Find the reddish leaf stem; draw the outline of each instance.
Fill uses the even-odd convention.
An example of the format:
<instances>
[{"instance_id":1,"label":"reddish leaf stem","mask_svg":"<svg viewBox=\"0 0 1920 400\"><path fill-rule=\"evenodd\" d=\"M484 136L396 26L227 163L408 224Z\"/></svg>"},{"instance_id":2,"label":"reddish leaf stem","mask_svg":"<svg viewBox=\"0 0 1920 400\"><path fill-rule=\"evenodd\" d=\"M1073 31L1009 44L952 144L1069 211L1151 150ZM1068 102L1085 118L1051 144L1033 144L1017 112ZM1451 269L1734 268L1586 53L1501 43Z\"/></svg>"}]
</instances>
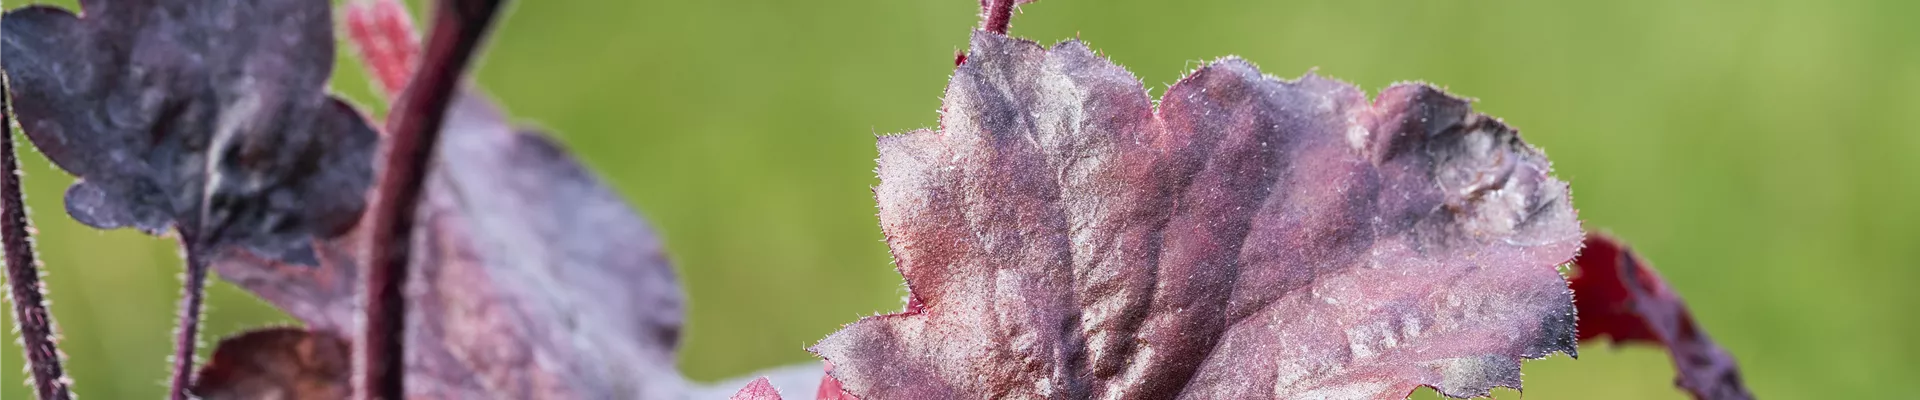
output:
<instances>
[{"instance_id":1,"label":"reddish leaf stem","mask_svg":"<svg viewBox=\"0 0 1920 400\"><path fill-rule=\"evenodd\" d=\"M192 230L180 229L179 233L186 255L185 279L179 304L174 341L169 396L170 400L189 400L198 340L199 328L204 302L205 284L208 273L207 251Z\"/></svg>"},{"instance_id":2,"label":"reddish leaf stem","mask_svg":"<svg viewBox=\"0 0 1920 400\"><path fill-rule=\"evenodd\" d=\"M1018 0L991 0L985 14L986 19L983 22L982 29L988 31L1001 34L1006 34L1009 32L1011 16L1014 6Z\"/></svg>"},{"instance_id":3,"label":"reddish leaf stem","mask_svg":"<svg viewBox=\"0 0 1920 400\"><path fill-rule=\"evenodd\" d=\"M419 58L419 39L404 5L397 0L364 0L352 2L345 6L344 18L348 40L375 78L382 95L391 98L400 94L411 77Z\"/></svg>"},{"instance_id":4,"label":"reddish leaf stem","mask_svg":"<svg viewBox=\"0 0 1920 400\"><path fill-rule=\"evenodd\" d=\"M410 259L410 241L416 209L444 118L468 64L493 20L503 0L442 0L437 3L432 28L421 64L388 117L389 147L382 161L383 170L372 207L373 217L368 246L367 313L356 357L362 366L355 382L356 398L396 400L404 398L404 328L406 317L404 289L408 278L407 264Z\"/></svg>"},{"instance_id":5,"label":"reddish leaf stem","mask_svg":"<svg viewBox=\"0 0 1920 400\"><path fill-rule=\"evenodd\" d=\"M9 299L13 304L13 317L27 361L33 387L40 399L68 400L72 397L70 385L63 372L61 354L57 347L56 326L47 306L31 234L32 230L24 203L17 156L13 141L11 111L7 98L11 95L4 78L0 76L0 168L5 168L0 173L0 240L3 244Z\"/></svg>"}]
</instances>

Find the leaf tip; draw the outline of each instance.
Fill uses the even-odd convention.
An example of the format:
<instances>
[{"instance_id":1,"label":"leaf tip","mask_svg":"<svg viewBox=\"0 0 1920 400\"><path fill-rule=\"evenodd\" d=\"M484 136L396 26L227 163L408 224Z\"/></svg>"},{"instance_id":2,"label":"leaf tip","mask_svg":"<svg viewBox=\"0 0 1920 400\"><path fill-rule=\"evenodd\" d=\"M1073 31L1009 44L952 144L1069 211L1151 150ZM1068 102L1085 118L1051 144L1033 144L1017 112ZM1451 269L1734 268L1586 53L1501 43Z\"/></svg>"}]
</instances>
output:
<instances>
[{"instance_id":1,"label":"leaf tip","mask_svg":"<svg viewBox=\"0 0 1920 400\"><path fill-rule=\"evenodd\" d=\"M763 376L753 381L729 398L729 400L783 400L777 389L773 387L768 378Z\"/></svg>"}]
</instances>

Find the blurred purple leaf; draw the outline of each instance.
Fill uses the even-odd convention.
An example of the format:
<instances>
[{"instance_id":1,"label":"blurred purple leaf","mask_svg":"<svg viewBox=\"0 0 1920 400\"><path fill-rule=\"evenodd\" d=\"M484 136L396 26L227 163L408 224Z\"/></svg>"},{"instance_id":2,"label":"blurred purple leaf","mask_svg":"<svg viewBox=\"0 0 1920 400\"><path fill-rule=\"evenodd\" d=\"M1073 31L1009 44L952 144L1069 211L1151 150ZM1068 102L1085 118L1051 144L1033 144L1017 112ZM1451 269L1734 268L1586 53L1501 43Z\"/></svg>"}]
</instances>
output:
<instances>
[{"instance_id":1,"label":"blurred purple leaf","mask_svg":"<svg viewBox=\"0 0 1920 400\"><path fill-rule=\"evenodd\" d=\"M678 398L690 389L672 365L684 314L682 294L657 238L644 220L554 142L540 133L517 129L486 100L469 92L452 103L431 163L412 239L415 247L406 334L408 394L412 398ZM314 241L316 268L233 248L211 255L221 276L296 317L316 334L347 337L358 328L360 279L367 269L364 245L369 224L362 220L341 236ZM394 2L359 2L354 5L375 12L346 15L404 21L404 9ZM270 358L288 350L236 342L216 351ZM418 47L387 49L386 56L416 58ZM414 37L414 32L373 32L392 37ZM375 26L410 31L410 24L388 24Z\"/></svg>"},{"instance_id":2,"label":"blurred purple leaf","mask_svg":"<svg viewBox=\"0 0 1920 400\"><path fill-rule=\"evenodd\" d=\"M330 333L287 327L253 330L224 339L217 345L211 361L201 368L192 388L193 395L205 400L281 399L288 400L334 400L346 398L350 391L346 381L351 368L349 358L350 344L346 339Z\"/></svg>"},{"instance_id":3,"label":"blurred purple leaf","mask_svg":"<svg viewBox=\"0 0 1920 400\"><path fill-rule=\"evenodd\" d=\"M1520 387L1520 360L1574 352L1574 310L1567 284L1557 270L1579 247L1582 233L1564 183L1552 177L1547 159L1497 119L1472 112L1467 101L1422 84L1395 84L1370 104L1354 86L1309 74L1295 82L1272 79L1238 58L1212 62L1172 86L1157 107L1133 75L1073 40L1051 48L989 32L975 32L967 61L956 70L946 94L941 128L880 138L878 199L882 228L911 294L906 312L863 319L824 339L813 350L836 366L831 375L861 398L1399 398L1424 385L1454 397L1486 396L1492 387Z\"/></svg>"},{"instance_id":4,"label":"blurred purple leaf","mask_svg":"<svg viewBox=\"0 0 1920 400\"><path fill-rule=\"evenodd\" d=\"M684 317L683 296L658 240L647 224L618 196L543 134L515 129L488 101L470 94L455 101L448 118L419 213L413 276L407 332L409 394L416 398L673 398L688 389L672 362ZM355 332L357 276L365 270L363 255L356 253L362 230L320 244L320 268L301 268L235 253L215 265L222 276L316 328L333 332Z\"/></svg>"}]
</instances>

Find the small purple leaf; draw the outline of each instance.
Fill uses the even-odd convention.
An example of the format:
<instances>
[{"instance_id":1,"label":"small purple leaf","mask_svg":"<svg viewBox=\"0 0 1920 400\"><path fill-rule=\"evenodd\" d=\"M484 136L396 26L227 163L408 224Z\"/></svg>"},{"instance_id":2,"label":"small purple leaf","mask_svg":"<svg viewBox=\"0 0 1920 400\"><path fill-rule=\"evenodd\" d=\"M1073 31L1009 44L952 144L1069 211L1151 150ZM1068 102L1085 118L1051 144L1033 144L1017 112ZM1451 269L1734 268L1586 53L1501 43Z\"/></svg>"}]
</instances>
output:
<instances>
[{"instance_id":1,"label":"small purple leaf","mask_svg":"<svg viewBox=\"0 0 1920 400\"><path fill-rule=\"evenodd\" d=\"M1467 101L1421 84L1390 86L1371 104L1353 86L1310 74L1296 81L1277 81L1237 58L1210 63L1172 86L1157 107L1134 76L1073 40L1050 49L995 33L975 32L968 60L956 70L946 94L941 128L880 138L878 202L882 227L916 306L903 313L866 318L824 339L813 349L836 367L830 374L861 398L1399 398L1424 385L1454 397L1486 396L1493 387L1520 387L1519 360L1575 351L1571 292L1555 267L1571 259L1582 236L1565 184L1551 176L1546 158L1498 120L1471 111Z\"/></svg>"}]
</instances>

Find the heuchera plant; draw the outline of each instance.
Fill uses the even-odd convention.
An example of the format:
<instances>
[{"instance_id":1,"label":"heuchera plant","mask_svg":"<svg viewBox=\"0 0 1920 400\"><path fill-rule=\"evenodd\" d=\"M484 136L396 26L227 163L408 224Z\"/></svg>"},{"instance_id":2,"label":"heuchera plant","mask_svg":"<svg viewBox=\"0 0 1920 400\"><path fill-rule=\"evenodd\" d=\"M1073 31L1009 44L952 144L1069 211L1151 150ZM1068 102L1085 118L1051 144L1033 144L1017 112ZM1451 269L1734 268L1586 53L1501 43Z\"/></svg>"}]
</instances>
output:
<instances>
[{"instance_id":1,"label":"heuchera plant","mask_svg":"<svg viewBox=\"0 0 1920 400\"><path fill-rule=\"evenodd\" d=\"M826 364L776 376L782 382L817 380L820 399L1037 398L1403 398L1420 386L1454 397L1487 396L1494 387L1520 388L1520 361L1576 351L1576 341L1602 336L1665 345L1674 356L1681 387L1701 399L1749 399L1731 356L1711 342L1652 269L1610 238L1583 234L1565 183L1553 177L1546 156L1497 119L1471 111L1468 101L1424 84L1394 84L1370 100L1355 86L1312 74L1293 80L1274 79L1236 57L1207 63L1152 100L1137 78L1076 40L1048 46L1006 35L1016 1L982 0L984 20L948 84L940 128L880 137L878 200L882 231L911 292L903 311L853 322L811 348ZM5 113L54 164L81 179L66 192L67 214L96 229L130 227L180 240L187 265L170 396L176 399L503 398L780 399L772 379L704 386L685 380L671 364L685 314L683 296L656 235L628 205L544 134L516 127L463 76L501 5L498 0L438 0L424 45L401 5L391 0L354 0L342 12L347 35L392 103L382 130L354 106L322 91L331 73L335 21L326 0L81 0L82 13L31 5L0 16ZM35 263L10 134L0 137L0 221L11 301L38 398L72 399ZM300 327L267 327L221 340L205 366L194 361L203 282L209 269L301 320ZM1557 268L1571 260L1581 269L1570 285Z\"/></svg>"}]
</instances>

